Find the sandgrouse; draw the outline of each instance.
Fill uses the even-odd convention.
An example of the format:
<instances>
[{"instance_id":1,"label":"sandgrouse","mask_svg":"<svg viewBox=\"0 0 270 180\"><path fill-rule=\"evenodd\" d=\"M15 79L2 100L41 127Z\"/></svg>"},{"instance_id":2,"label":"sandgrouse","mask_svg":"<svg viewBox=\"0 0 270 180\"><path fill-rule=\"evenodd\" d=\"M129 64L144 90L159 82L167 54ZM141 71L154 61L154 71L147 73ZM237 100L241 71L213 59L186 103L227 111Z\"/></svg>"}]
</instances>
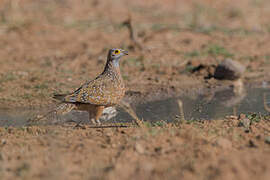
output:
<instances>
[{"instance_id":1,"label":"sandgrouse","mask_svg":"<svg viewBox=\"0 0 270 180\"><path fill-rule=\"evenodd\" d=\"M128 52L124 50L120 49L110 49L108 53L107 60L105 67L102 73L93 80L89 81L84 84L79 88L72 93L68 94L60 94L54 95L54 98L60 100L62 103L55 109L55 113L60 114L65 114L69 112L74 109L85 111L89 112L89 120L95 123L100 123L99 119L102 114L104 108L108 107L113 106L119 103L125 93L125 88L123 80L120 71L119 66L119 62L121 57L128 54Z\"/></svg>"}]
</instances>

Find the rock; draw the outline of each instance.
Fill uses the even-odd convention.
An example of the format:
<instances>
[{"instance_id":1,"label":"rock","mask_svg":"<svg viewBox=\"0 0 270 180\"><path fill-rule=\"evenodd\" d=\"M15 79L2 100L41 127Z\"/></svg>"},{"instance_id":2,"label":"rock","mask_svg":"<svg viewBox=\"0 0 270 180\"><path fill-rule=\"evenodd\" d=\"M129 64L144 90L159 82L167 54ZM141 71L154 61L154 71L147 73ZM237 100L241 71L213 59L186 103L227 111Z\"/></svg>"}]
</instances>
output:
<instances>
[{"instance_id":1,"label":"rock","mask_svg":"<svg viewBox=\"0 0 270 180\"><path fill-rule=\"evenodd\" d=\"M248 133L250 131L250 127L251 123L250 119L246 118L245 118L241 120L240 119L239 126L241 126L245 129L243 130Z\"/></svg>"},{"instance_id":2,"label":"rock","mask_svg":"<svg viewBox=\"0 0 270 180\"><path fill-rule=\"evenodd\" d=\"M214 78L219 79L235 80L240 78L244 72L246 68L241 64L238 62L234 61L231 59L226 59L220 63L215 70L214 74Z\"/></svg>"},{"instance_id":3,"label":"rock","mask_svg":"<svg viewBox=\"0 0 270 180\"><path fill-rule=\"evenodd\" d=\"M1 139L1 141L0 145L4 145L8 142L4 139Z\"/></svg>"},{"instance_id":4,"label":"rock","mask_svg":"<svg viewBox=\"0 0 270 180\"><path fill-rule=\"evenodd\" d=\"M239 124L238 125L239 127L243 127L245 132L247 132L247 134L250 130L251 120L250 119L245 116L247 115L241 114L240 113L238 120L239 118Z\"/></svg>"},{"instance_id":5,"label":"rock","mask_svg":"<svg viewBox=\"0 0 270 180\"><path fill-rule=\"evenodd\" d=\"M270 136L266 136L265 139L265 143L270 144Z\"/></svg>"},{"instance_id":6,"label":"rock","mask_svg":"<svg viewBox=\"0 0 270 180\"><path fill-rule=\"evenodd\" d=\"M136 143L135 145L135 149L139 154L143 154L144 152L144 148L140 143Z\"/></svg>"},{"instance_id":7,"label":"rock","mask_svg":"<svg viewBox=\"0 0 270 180\"><path fill-rule=\"evenodd\" d=\"M246 118L245 118L241 120L242 126L246 128L249 128L251 123L250 119Z\"/></svg>"}]
</instances>

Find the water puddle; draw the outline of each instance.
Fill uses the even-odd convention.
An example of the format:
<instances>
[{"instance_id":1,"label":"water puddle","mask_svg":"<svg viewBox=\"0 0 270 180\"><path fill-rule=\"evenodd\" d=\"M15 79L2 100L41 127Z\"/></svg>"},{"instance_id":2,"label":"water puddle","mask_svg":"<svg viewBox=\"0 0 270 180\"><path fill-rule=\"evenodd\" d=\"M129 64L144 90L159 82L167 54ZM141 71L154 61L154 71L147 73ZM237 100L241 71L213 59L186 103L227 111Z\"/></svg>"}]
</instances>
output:
<instances>
[{"instance_id":1,"label":"water puddle","mask_svg":"<svg viewBox=\"0 0 270 180\"><path fill-rule=\"evenodd\" d=\"M229 115L239 115L241 112L246 114L251 113L269 114L270 110L270 88L265 86L261 86L259 87L254 87L238 90L232 87L228 87L209 91L193 92L182 96L156 101L149 102L132 106L139 119L143 119L145 121L149 121L153 122L163 120L169 122L177 121L177 117L185 118L187 120L214 120L223 118ZM26 124L28 119L34 116L37 112L36 110L22 109L12 110L0 109L0 126L22 126ZM130 122L134 119L122 108L117 108L117 110L109 109L103 116L101 121L105 123L120 122ZM60 123L66 123L66 122L83 120L83 122L88 122L87 113L75 111L57 119L53 119L49 124Z\"/></svg>"}]
</instances>

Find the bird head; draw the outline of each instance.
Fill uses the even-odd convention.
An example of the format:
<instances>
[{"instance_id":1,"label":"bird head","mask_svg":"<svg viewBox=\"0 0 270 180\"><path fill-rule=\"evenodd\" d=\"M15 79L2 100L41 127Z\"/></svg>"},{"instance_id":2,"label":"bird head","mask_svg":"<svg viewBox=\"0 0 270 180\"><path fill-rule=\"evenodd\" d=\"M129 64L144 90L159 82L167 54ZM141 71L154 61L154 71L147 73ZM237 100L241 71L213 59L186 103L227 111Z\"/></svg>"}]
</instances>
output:
<instances>
[{"instance_id":1,"label":"bird head","mask_svg":"<svg viewBox=\"0 0 270 180\"><path fill-rule=\"evenodd\" d=\"M108 55L108 60L115 61L113 60L119 61L120 58L125 55L128 55L128 51L122 50L123 49L112 48L114 49L110 49Z\"/></svg>"}]
</instances>

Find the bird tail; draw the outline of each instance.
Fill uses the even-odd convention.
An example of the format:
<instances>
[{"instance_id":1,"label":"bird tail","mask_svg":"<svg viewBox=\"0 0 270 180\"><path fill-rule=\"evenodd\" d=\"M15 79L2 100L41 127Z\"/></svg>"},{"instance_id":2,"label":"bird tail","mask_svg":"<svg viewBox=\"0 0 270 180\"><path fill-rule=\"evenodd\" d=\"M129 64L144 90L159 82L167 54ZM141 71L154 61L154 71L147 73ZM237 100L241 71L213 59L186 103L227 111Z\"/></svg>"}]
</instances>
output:
<instances>
[{"instance_id":1,"label":"bird tail","mask_svg":"<svg viewBox=\"0 0 270 180\"><path fill-rule=\"evenodd\" d=\"M54 93L53 98L61 101L64 101L64 99L67 94L55 94Z\"/></svg>"},{"instance_id":2,"label":"bird tail","mask_svg":"<svg viewBox=\"0 0 270 180\"><path fill-rule=\"evenodd\" d=\"M37 116L33 118L28 120L28 123L38 122L46 120L52 120L58 117L59 116L69 113L71 111L76 108L76 105L75 104L67 103L60 103L57 107L50 111L42 115L37 115Z\"/></svg>"}]
</instances>

